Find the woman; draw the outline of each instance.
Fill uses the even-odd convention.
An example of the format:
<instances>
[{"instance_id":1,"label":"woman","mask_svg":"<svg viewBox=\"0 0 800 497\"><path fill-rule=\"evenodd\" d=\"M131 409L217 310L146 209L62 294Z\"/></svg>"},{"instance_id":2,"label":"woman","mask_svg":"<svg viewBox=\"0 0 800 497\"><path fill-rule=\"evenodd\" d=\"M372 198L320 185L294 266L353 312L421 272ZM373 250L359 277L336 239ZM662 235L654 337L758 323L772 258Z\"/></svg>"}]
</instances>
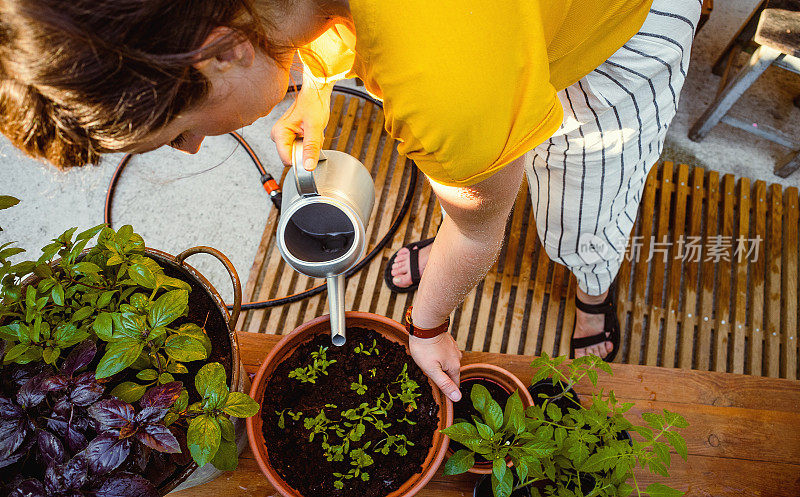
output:
<instances>
[{"instance_id":1,"label":"woman","mask_svg":"<svg viewBox=\"0 0 800 497\"><path fill-rule=\"evenodd\" d=\"M196 152L205 136L222 134L248 124L268 113L286 92L293 53L299 48L306 64L303 91L271 132L283 162L289 164L290 145L298 135L304 137L304 165L314 168L328 116L332 80L350 74L361 76L368 90L384 99L387 130L426 174L446 214L434 244L396 255L391 284L401 289L421 278L408 320L413 332L410 345L414 359L450 398L457 402L460 352L447 330L447 317L490 268L499 251L506 222L525 172L528 176L540 237L551 258L569 267L578 280L578 313L573 346L576 356L592 352L612 360L618 346L619 331L608 290L618 270L648 171L660 153L666 129L676 110L701 0L640 0L465 2L334 0L90 0L2 0L0 8L0 130L21 150L65 168L97 161L104 152L145 152L167 144L187 152Z\"/></svg>"}]
</instances>

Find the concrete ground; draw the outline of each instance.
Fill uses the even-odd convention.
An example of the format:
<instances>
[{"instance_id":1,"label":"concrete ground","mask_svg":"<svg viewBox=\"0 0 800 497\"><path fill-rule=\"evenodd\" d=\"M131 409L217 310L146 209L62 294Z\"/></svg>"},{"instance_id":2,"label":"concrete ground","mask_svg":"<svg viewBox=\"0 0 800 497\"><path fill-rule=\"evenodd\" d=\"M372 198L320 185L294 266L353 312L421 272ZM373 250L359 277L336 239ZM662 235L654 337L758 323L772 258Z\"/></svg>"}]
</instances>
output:
<instances>
[{"instance_id":1,"label":"concrete ground","mask_svg":"<svg viewBox=\"0 0 800 497\"><path fill-rule=\"evenodd\" d=\"M244 286L271 206L259 180L259 175L247 156L231 137L208 137L197 156L188 156L166 147L133 159L118 185L113 210L114 227L130 223L145 239L148 245L174 254L195 245L209 245L222 251L233 261ZM787 150L723 124L717 126L702 143L691 142L686 136L689 128L713 99L719 79L709 71L714 60L758 1L754 0L728 0L717 4L710 21L696 37L690 70L682 93L679 112L670 129L663 158L790 186L800 186L800 171L785 180L771 174L774 163ZM38 257L40 247L71 226L89 227L103 222L103 206L108 184L120 155L107 156L100 166L62 172L23 156L0 135L0 193L19 197L22 203L11 209L0 211L0 244L13 240L30 251L29 258ZM800 110L792 106L792 99L800 93L800 77L771 67L738 104L734 113L758 124L766 123L791 136L800 136ZM270 127L289 105L291 95L269 115L241 131L272 175L280 177L282 166L269 136ZM232 301L229 279L222 266L209 256L197 255L188 261L205 274L228 302Z\"/></svg>"}]
</instances>

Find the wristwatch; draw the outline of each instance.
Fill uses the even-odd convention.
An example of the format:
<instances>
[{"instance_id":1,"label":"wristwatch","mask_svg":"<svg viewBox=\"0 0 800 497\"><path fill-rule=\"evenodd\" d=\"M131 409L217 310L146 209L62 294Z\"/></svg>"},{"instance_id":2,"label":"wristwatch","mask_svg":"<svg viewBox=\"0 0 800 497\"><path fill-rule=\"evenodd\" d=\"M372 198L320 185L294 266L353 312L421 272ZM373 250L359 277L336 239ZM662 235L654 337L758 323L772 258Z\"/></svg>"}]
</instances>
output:
<instances>
[{"instance_id":1,"label":"wristwatch","mask_svg":"<svg viewBox=\"0 0 800 497\"><path fill-rule=\"evenodd\" d=\"M434 328L428 329L416 327L411 321L412 306L409 306L405 314L404 321L403 323L410 336L426 339L435 337L443 333L445 333L449 330L450 322L449 315L444 323Z\"/></svg>"}]
</instances>

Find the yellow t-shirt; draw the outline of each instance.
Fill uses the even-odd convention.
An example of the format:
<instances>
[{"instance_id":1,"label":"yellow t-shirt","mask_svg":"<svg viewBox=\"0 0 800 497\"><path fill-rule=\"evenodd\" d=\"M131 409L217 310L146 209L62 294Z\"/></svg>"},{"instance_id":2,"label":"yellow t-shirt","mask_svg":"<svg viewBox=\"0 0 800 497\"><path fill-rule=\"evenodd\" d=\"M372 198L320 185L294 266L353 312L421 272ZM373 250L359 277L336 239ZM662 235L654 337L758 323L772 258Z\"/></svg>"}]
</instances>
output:
<instances>
[{"instance_id":1,"label":"yellow t-shirt","mask_svg":"<svg viewBox=\"0 0 800 497\"><path fill-rule=\"evenodd\" d=\"M356 33L339 24L308 45L325 67L303 56L308 72L319 78L361 77L368 91L384 101L386 131L399 142L398 151L415 161L421 170L434 181L451 186L467 186L479 182L550 137L559 127L564 116L556 92L572 84L602 63L640 29L653 0L507 0L499 2L452 0L349 0Z\"/></svg>"}]
</instances>

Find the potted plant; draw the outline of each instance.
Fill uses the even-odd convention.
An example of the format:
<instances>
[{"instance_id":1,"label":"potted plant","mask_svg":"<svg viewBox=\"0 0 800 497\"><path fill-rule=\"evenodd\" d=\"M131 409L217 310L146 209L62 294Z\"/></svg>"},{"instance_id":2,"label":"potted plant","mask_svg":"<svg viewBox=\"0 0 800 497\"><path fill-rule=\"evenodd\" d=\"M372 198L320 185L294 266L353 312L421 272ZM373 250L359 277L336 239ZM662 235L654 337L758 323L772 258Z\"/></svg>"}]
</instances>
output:
<instances>
[{"instance_id":1,"label":"potted plant","mask_svg":"<svg viewBox=\"0 0 800 497\"><path fill-rule=\"evenodd\" d=\"M102 225L75 235L76 229L70 229L44 247L38 260L11 264L8 259L22 250L8 245L0 246L0 354L0 493L16 497L45 495L152 496L165 494L183 482L198 483L221 470L235 469L238 456L236 420L255 414L258 405L243 392L247 376L242 374L238 348L222 299L205 279L182 260L200 250L219 257L233 270L222 254L207 248L190 249L176 258L147 247L129 225L115 231ZM96 236L96 245L86 249Z\"/></svg>"},{"instance_id":2,"label":"potted plant","mask_svg":"<svg viewBox=\"0 0 800 497\"><path fill-rule=\"evenodd\" d=\"M641 489L632 471L637 465L654 473L667 477L670 463L670 446L685 460L687 453L686 442L674 429L687 427L687 423L681 415L664 410L662 414L642 413L644 424L635 426L623 416L634 404L618 402L613 391L594 393L588 406L580 403L571 388L585 376L596 388L598 370L611 374L611 368L597 356L585 356L564 365L565 357L550 358L546 354L532 362L535 371L532 384L536 385L542 380L548 381L553 390L536 392L535 405L524 409L518 395L512 395L501 412L488 390L479 385L473 386L470 393L472 403L481 416L469 421L454 424L442 432L467 447L454 453L445 464L444 473L452 475L465 472L473 465L477 454L493 461L492 474L476 484L475 495L505 497L512 495L555 496L626 496L635 491L637 496L645 492L652 496L676 496L684 494L658 482ZM633 441L623 433L629 430L637 433L643 441ZM505 460L508 456L513 462L513 467L507 467Z\"/></svg>"},{"instance_id":3,"label":"potted plant","mask_svg":"<svg viewBox=\"0 0 800 497\"><path fill-rule=\"evenodd\" d=\"M464 392L471 391L474 385L480 385L489 392L497 405L490 406L489 410L500 409L500 404L505 405L515 392L522 403L523 409L533 405L533 399L523 383L512 373L496 365L485 363L473 363L460 367L460 389ZM464 399L454 404L454 423L473 420L482 413L477 411L471 401ZM475 464L466 471L477 474L490 474L492 470L492 461L486 459L480 454L476 454ZM466 447L452 439L448 452L448 457L452 456L455 452ZM512 464L509 457L507 463Z\"/></svg>"},{"instance_id":4,"label":"potted plant","mask_svg":"<svg viewBox=\"0 0 800 497\"><path fill-rule=\"evenodd\" d=\"M452 423L452 404L415 364L408 352L408 335L400 323L369 313L347 312L347 342L339 347L331 345L329 316L323 316L302 325L284 337L271 351L255 377L250 395L262 405L259 414L247 420L248 437L258 464L274 487L284 496L411 496L426 484L444 459L449 439L438 430Z\"/></svg>"}]
</instances>

